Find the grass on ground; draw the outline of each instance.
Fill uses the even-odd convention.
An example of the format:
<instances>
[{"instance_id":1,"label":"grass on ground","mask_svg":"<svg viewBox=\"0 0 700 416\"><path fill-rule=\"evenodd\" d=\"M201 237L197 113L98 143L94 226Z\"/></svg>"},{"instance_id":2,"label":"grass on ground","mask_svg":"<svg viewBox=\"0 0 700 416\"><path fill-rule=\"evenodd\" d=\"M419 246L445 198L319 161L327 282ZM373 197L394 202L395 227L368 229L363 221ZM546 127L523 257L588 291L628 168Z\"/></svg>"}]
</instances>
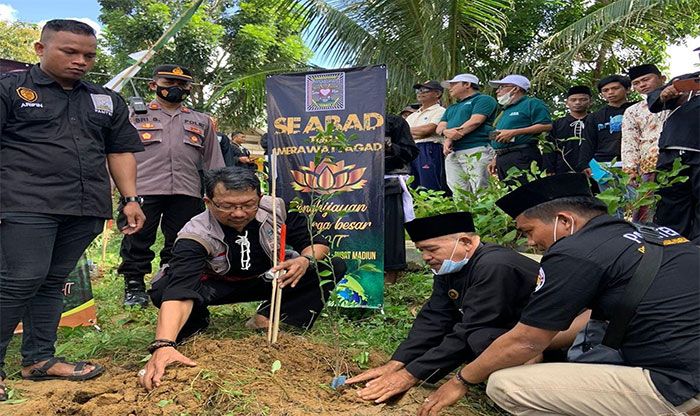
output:
<instances>
[{"instance_id":1,"label":"grass on ground","mask_svg":"<svg viewBox=\"0 0 700 416\"><path fill-rule=\"evenodd\" d=\"M94 327L60 328L56 351L56 356L64 356L70 360L84 360L107 358L120 365L137 367L148 358L146 348L153 339L158 310L152 306L144 310L137 308L126 309L122 306L123 294L123 279L115 273L119 258L120 236L112 233L107 247L105 260L102 264L102 236L98 237L88 249L88 256L100 269L99 276L93 279L93 291L97 307L99 329ZM359 352L353 359L362 367L367 365L369 355L379 353L389 356L407 334L418 311L430 294L432 283L429 273L418 273L406 274L399 283L388 287L385 292L385 305L383 313L373 311L326 309L312 330L304 334L315 342L336 345L340 348L350 348ZM256 303L211 307L212 323L203 336L213 339L246 337L251 333L243 324L255 312ZM463 402L476 414L489 416L502 414L481 391ZM6 367L9 378L19 378L19 351L20 337L14 337L7 354ZM162 235L159 236L153 251L158 252L162 246ZM157 270L158 264L154 259L153 270ZM17 394L13 392L15 400L21 400Z\"/></svg>"}]
</instances>

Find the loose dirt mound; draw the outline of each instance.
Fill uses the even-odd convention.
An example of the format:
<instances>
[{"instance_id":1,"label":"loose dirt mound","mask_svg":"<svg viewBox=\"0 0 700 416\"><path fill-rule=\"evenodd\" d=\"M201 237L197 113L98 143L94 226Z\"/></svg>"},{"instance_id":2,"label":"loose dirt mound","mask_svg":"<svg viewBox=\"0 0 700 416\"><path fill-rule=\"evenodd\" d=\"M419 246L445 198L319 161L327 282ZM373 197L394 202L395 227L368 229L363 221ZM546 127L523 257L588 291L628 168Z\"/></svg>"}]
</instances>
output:
<instances>
[{"instance_id":1,"label":"loose dirt mound","mask_svg":"<svg viewBox=\"0 0 700 416\"><path fill-rule=\"evenodd\" d=\"M200 337L182 349L183 353L197 361L198 366L194 368L174 367L169 369L160 388L148 395L137 383L136 373L140 366L120 366L116 363L107 363L108 371L98 379L88 382L47 381L38 383L18 381L11 384L27 401L21 404L0 406L0 414L17 416L40 415L150 416L155 415L278 415L283 416L336 415L350 416L389 415L415 415L421 403L431 390L427 388L412 389L398 401L388 405L374 405L357 399L354 388L338 392L328 386L333 374L333 368L340 368L343 373L357 374L360 370L351 362L349 353L324 345L315 344L300 336L282 335L278 345L269 348L264 336L254 336L238 340L208 340ZM443 414L469 415L465 408L449 410ZM271 365L278 359L282 367L273 374Z\"/></svg>"}]
</instances>

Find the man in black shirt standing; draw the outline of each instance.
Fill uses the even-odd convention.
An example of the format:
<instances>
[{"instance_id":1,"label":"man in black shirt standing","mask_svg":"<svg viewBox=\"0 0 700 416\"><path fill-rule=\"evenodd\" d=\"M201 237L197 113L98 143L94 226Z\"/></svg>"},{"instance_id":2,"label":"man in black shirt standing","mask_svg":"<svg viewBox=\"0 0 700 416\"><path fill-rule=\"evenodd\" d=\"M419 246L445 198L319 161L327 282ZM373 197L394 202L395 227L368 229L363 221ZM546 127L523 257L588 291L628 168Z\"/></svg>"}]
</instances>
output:
<instances>
[{"instance_id":1,"label":"man in black shirt standing","mask_svg":"<svg viewBox=\"0 0 700 416\"><path fill-rule=\"evenodd\" d=\"M369 381L357 394L363 399L381 402L410 388L421 381L436 382L463 363L474 359L495 339L513 327L535 286L538 263L511 249L483 242L475 230L471 213L458 212L417 219L406 224L406 229L435 275L431 296L417 316L407 339L403 341L387 364L367 371L348 380L348 384Z\"/></svg>"},{"instance_id":2,"label":"man in black shirt standing","mask_svg":"<svg viewBox=\"0 0 700 416\"><path fill-rule=\"evenodd\" d=\"M627 95L631 86L631 82L628 77L617 75L611 75L600 80L597 85L600 95L608 104L602 108L588 116L587 127L584 131L584 140L581 145L580 160L580 166L584 169L588 169L589 162L593 159L600 163L607 164L615 159L617 167L621 166L621 141L623 113L634 102L628 102Z\"/></svg>"},{"instance_id":3,"label":"man in black shirt standing","mask_svg":"<svg viewBox=\"0 0 700 416\"><path fill-rule=\"evenodd\" d=\"M676 158L680 158L683 164L688 166L679 174L688 177L687 181L658 190L660 197L655 216L655 222L678 231L684 236L700 245L700 90L678 91L672 83L678 80L697 80L700 76L699 71L674 78L669 84L650 93L647 99L650 112L656 113L666 110L671 110L659 138L659 153L657 161L657 170L669 170ZM699 84L695 82L696 89Z\"/></svg>"},{"instance_id":4,"label":"man in black shirt standing","mask_svg":"<svg viewBox=\"0 0 700 416\"><path fill-rule=\"evenodd\" d=\"M121 194L126 224L122 230L123 234L133 234L141 229L145 219L136 194L136 164L133 152L143 151L138 134L129 122L127 106L121 97L112 91L80 80L94 64L96 53L95 31L86 24L71 20L52 20L47 22L35 47L40 63L27 72L8 74L0 78L0 219L0 400L6 400L3 366L7 347L19 322L23 321L22 378L36 380L55 378L85 380L101 374L105 368L87 363L69 363L54 356L57 328L63 308L63 287L65 279L89 244L102 230L105 219L112 217L110 174Z\"/></svg>"},{"instance_id":5,"label":"man in black shirt standing","mask_svg":"<svg viewBox=\"0 0 700 416\"><path fill-rule=\"evenodd\" d=\"M267 328L272 284L266 277L269 270L283 272L280 276L280 287L284 288L281 305L281 322L307 330L312 326L325 304L334 282L328 282L321 286L317 268L323 267L317 260L325 260L329 251L327 242L320 235L311 239L305 217L293 212L287 215L284 203L280 198L273 206L273 197L261 195L259 180L253 171L238 167L226 167L207 172L205 176L207 210L193 218L180 230L172 252L172 259L157 275L149 292L154 305L160 308L155 340L148 349L153 354L139 380L148 390L158 386L166 366L171 362L193 363L175 349L177 343L207 327L209 323L208 306L262 300L256 315L248 321L247 327L259 329ZM287 225L286 244L296 252L272 269L275 240L279 238L282 224ZM333 275L326 278L337 282L344 276L345 266L341 259L333 259ZM275 215L278 229L273 230Z\"/></svg>"},{"instance_id":6,"label":"man in black shirt standing","mask_svg":"<svg viewBox=\"0 0 700 416\"><path fill-rule=\"evenodd\" d=\"M548 174L560 174L570 172L578 172L586 168L579 165L580 152L589 109L592 102L592 93L590 87L578 85L568 89L565 104L570 113L554 121L552 129L547 138L553 147L552 151L544 153L543 157L544 167Z\"/></svg>"},{"instance_id":7,"label":"man in black shirt standing","mask_svg":"<svg viewBox=\"0 0 700 416\"><path fill-rule=\"evenodd\" d=\"M518 228L527 236L529 244L547 250L542 260L537 286L517 325L513 329L496 340L485 351L430 397L421 411L421 415L434 415L443 407L455 402L469 390L469 385L488 380L487 393L499 406L514 414L599 415L629 415L696 414L700 409L700 312L700 282L697 271L700 267L700 250L673 230L661 226L654 231L660 241L647 243L631 224L607 215L606 205L591 196L586 175L573 173L543 178L524 185L499 200L496 204L516 220ZM592 319L607 321L612 319L643 256L647 244L657 244L662 253L659 269L626 327L619 350L625 365L570 363L547 363L522 366L546 347L557 332L567 327L583 308L592 308Z\"/></svg>"}]
</instances>

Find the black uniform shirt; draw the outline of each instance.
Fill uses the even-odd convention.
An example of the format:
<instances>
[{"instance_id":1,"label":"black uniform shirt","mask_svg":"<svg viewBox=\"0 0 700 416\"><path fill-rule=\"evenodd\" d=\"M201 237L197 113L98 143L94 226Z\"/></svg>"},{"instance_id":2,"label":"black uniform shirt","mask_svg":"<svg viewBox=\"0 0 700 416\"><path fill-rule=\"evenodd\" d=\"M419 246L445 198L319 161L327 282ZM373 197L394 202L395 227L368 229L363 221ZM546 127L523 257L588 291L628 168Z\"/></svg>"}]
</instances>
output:
<instances>
[{"instance_id":1,"label":"black uniform shirt","mask_svg":"<svg viewBox=\"0 0 700 416\"><path fill-rule=\"evenodd\" d=\"M584 169L588 167L588 163L592 158L599 162L609 162L616 158L618 162L621 160L621 142L622 122L624 111L636 102L627 102L619 107L614 107L607 105L599 110L591 114L587 118L587 127L584 131L584 140L581 147L580 162Z\"/></svg>"},{"instance_id":2,"label":"black uniform shirt","mask_svg":"<svg viewBox=\"0 0 700 416\"><path fill-rule=\"evenodd\" d=\"M0 185L0 212L14 211L100 217L107 218L112 216L110 183L106 165L106 155L110 153L138 152L144 150L138 135L128 118L129 112L123 99L116 92L79 80L72 90L65 90L36 65L28 72L7 74L0 79Z\"/></svg>"},{"instance_id":3,"label":"black uniform shirt","mask_svg":"<svg viewBox=\"0 0 700 416\"><path fill-rule=\"evenodd\" d=\"M660 100L660 94L664 88L671 84L673 80L680 80L700 77L700 72L690 73L675 78L668 84L650 93L647 98L649 109L652 113L657 113L664 110L670 109L672 111L665 123L659 141L659 148L663 150L671 147L693 149L700 151L700 96L696 91L694 96L688 100L687 98L679 100L671 100L665 103ZM669 164L665 160L659 160L659 167Z\"/></svg>"},{"instance_id":4,"label":"black uniform shirt","mask_svg":"<svg viewBox=\"0 0 700 416\"><path fill-rule=\"evenodd\" d=\"M619 301L641 258L642 239L636 235L632 224L602 214L588 222L581 230L556 242L542 259L538 286L522 315L521 323L546 330L565 330L582 309L590 307L594 319L609 320ZM700 250L689 242L665 246L661 268L650 288L639 304L635 315L629 323L621 348L626 365L648 369L655 386L669 402L678 405L697 394L700 389L700 272Z\"/></svg>"},{"instance_id":5,"label":"black uniform shirt","mask_svg":"<svg viewBox=\"0 0 700 416\"><path fill-rule=\"evenodd\" d=\"M435 276L432 294L417 316L407 338L393 354L392 359L406 364L406 370L417 378L431 382L437 381L463 363L471 361L482 352L498 337L512 328L518 321L522 310L527 303L536 281L538 266L536 262L512 250L497 245L485 244L476 250L473 256L460 272Z\"/></svg>"},{"instance_id":6,"label":"black uniform shirt","mask_svg":"<svg viewBox=\"0 0 700 416\"><path fill-rule=\"evenodd\" d=\"M564 117L558 119L553 122L553 128L547 136L547 140L554 146L554 150L543 155L544 168L550 173L557 174L571 172L578 172L588 166L580 167L579 164L581 147L583 134L587 125L588 115L581 119L578 119L569 114Z\"/></svg>"}]
</instances>

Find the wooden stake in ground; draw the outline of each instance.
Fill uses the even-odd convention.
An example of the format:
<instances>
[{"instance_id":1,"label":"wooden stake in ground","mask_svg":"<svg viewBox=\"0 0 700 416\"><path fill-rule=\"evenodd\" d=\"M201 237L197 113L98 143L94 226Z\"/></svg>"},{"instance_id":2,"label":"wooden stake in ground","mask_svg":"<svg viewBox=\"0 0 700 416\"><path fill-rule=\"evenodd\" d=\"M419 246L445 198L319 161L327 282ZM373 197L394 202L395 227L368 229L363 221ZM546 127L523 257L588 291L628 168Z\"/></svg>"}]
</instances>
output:
<instances>
[{"instance_id":1,"label":"wooden stake in ground","mask_svg":"<svg viewBox=\"0 0 700 416\"><path fill-rule=\"evenodd\" d=\"M270 311L268 327L268 343L272 344L276 343L279 329L279 306L281 303L281 289L279 286L279 272L275 272L272 283L272 290L270 302ZM277 234L277 206L276 189L277 169L276 156L273 151L270 158L271 166L270 165L271 180L271 195L273 199L272 203L273 221L273 231ZM273 245L273 268L279 264L279 241L276 234Z\"/></svg>"}]
</instances>

